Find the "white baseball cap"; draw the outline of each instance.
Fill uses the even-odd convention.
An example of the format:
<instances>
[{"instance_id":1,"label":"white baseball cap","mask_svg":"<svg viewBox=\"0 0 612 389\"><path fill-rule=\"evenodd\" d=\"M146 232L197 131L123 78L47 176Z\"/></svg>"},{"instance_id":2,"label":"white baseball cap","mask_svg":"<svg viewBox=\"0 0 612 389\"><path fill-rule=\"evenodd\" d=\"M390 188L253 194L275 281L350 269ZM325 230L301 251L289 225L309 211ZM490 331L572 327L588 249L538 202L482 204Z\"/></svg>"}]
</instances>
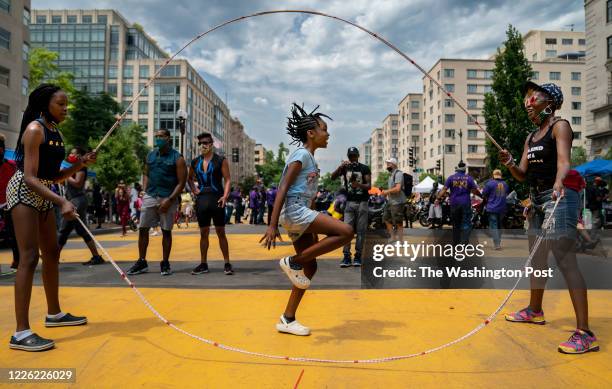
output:
<instances>
[{"instance_id":1,"label":"white baseball cap","mask_svg":"<svg viewBox=\"0 0 612 389\"><path fill-rule=\"evenodd\" d=\"M398 162L396 158L395 157L391 157L393 158L390 158L385 161L386 163L390 163L396 165L397 167Z\"/></svg>"}]
</instances>

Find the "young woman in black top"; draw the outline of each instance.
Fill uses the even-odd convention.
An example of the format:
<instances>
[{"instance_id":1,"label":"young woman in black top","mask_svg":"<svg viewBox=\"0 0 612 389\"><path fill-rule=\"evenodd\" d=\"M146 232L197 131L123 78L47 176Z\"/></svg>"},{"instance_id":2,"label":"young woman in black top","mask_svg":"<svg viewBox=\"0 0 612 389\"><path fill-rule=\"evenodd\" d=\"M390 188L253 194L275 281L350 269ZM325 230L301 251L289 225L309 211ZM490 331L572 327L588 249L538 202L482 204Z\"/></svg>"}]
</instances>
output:
<instances>
[{"instance_id":1,"label":"young woman in black top","mask_svg":"<svg viewBox=\"0 0 612 389\"><path fill-rule=\"evenodd\" d=\"M91 163L95 162L95 153L88 153L67 169L60 170L60 166L65 157L65 147L57 126L67 116L67 95L59 87L51 84L42 84L30 94L27 108L24 113L16 149L17 171L10 181L7 188L7 208L11 210L20 256L20 261L15 282L15 306L17 326L15 334L11 337L10 348L28 351L42 351L54 347L53 340L42 338L31 331L28 318L33 278L40 252L43 260L42 276L48 309L45 326L50 327L79 325L87 323L86 317L76 317L61 311L58 293L59 276L58 271L59 251L57 237L57 230L53 205L60 206L63 217L69 221L77 217L75 207L70 201L55 194L50 188L52 184L61 182Z\"/></svg>"},{"instance_id":2,"label":"young woman in black top","mask_svg":"<svg viewBox=\"0 0 612 389\"><path fill-rule=\"evenodd\" d=\"M521 160L517 165L507 150L500 152L500 159L518 181L528 181L532 205L529 214L529 244L531 250L544 221L551 215L556 198L560 198L552 222L552 228L546 232L545 238L533 258L532 265L534 269L546 269L548 254L551 250L566 281L575 312L577 324L576 329L569 340L560 344L558 350L563 353L578 354L599 349L595 335L589 330L587 290L585 282L577 265L575 250L576 229L579 205L579 196L576 190L564 185L564 180L570 168L570 160L573 132L568 122L555 116L555 111L561 107L564 98L560 89L556 84L538 85L529 81L525 86L525 105L529 118L539 128L527 136ZM546 278L531 276L531 296L529 306L519 311L506 315L506 320L513 322L524 322L538 324L545 324L542 308L542 302Z\"/></svg>"}]
</instances>

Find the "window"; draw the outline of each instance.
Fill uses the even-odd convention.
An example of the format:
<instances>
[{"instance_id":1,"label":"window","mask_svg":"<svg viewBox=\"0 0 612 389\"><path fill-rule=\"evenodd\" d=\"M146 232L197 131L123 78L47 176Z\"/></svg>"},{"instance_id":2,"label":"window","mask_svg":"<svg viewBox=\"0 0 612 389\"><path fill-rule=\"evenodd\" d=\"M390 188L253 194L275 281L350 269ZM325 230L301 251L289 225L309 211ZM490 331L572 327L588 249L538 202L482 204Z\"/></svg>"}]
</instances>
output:
<instances>
[{"instance_id":1,"label":"window","mask_svg":"<svg viewBox=\"0 0 612 389\"><path fill-rule=\"evenodd\" d=\"M1 10L9 14L10 14L10 0L0 0L0 10Z\"/></svg>"},{"instance_id":2,"label":"window","mask_svg":"<svg viewBox=\"0 0 612 389\"><path fill-rule=\"evenodd\" d=\"M22 18L23 23L25 26L29 26L31 21L31 13L29 9L25 7L24 6L23 13L23 20Z\"/></svg>"},{"instance_id":3,"label":"window","mask_svg":"<svg viewBox=\"0 0 612 389\"><path fill-rule=\"evenodd\" d=\"M478 101L474 99L468 99L467 102L467 108L470 109L477 109L477 103Z\"/></svg>"},{"instance_id":4,"label":"window","mask_svg":"<svg viewBox=\"0 0 612 389\"><path fill-rule=\"evenodd\" d=\"M412 124L411 129L413 131L419 131L419 125L417 124Z\"/></svg>"},{"instance_id":5,"label":"window","mask_svg":"<svg viewBox=\"0 0 612 389\"><path fill-rule=\"evenodd\" d=\"M556 57L557 55L557 51L555 50L546 50L546 52L545 53L547 58Z\"/></svg>"},{"instance_id":6,"label":"window","mask_svg":"<svg viewBox=\"0 0 612 389\"><path fill-rule=\"evenodd\" d=\"M557 44L557 39L555 38L546 38L545 40L545 44Z\"/></svg>"},{"instance_id":7,"label":"window","mask_svg":"<svg viewBox=\"0 0 612 389\"><path fill-rule=\"evenodd\" d=\"M108 75L109 79L116 79L118 70L117 66L113 65L110 65L108 71Z\"/></svg>"},{"instance_id":8,"label":"window","mask_svg":"<svg viewBox=\"0 0 612 389\"><path fill-rule=\"evenodd\" d=\"M0 85L9 86L10 74L10 70L1 66L0 67Z\"/></svg>"},{"instance_id":9,"label":"window","mask_svg":"<svg viewBox=\"0 0 612 389\"><path fill-rule=\"evenodd\" d=\"M444 103L444 107L450 108L454 107L454 101L451 99L445 99Z\"/></svg>"},{"instance_id":10,"label":"window","mask_svg":"<svg viewBox=\"0 0 612 389\"><path fill-rule=\"evenodd\" d=\"M440 78L440 71L438 71L437 74L437 78L435 79L439 80Z\"/></svg>"},{"instance_id":11,"label":"window","mask_svg":"<svg viewBox=\"0 0 612 389\"><path fill-rule=\"evenodd\" d=\"M549 79L552 80L561 80L561 73L559 72L549 72Z\"/></svg>"},{"instance_id":12,"label":"window","mask_svg":"<svg viewBox=\"0 0 612 389\"><path fill-rule=\"evenodd\" d=\"M445 153L452 154L456 153L455 152L455 145L445 145Z\"/></svg>"},{"instance_id":13,"label":"window","mask_svg":"<svg viewBox=\"0 0 612 389\"><path fill-rule=\"evenodd\" d=\"M612 36L611 36L607 38L607 57L608 59L612 59Z\"/></svg>"},{"instance_id":14,"label":"window","mask_svg":"<svg viewBox=\"0 0 612 389\"><path fill-rule=\"evenodd\" d=\"M180 75L180 65L167 65L167 66L163 68L159 75L161 77L179 77ZM159 68L159 64L156 68L157 69Z\"/></svg>"},{"instance_id":15,"label":"window","mask_svg":"<svg viewBox=\"0 0 612 389\"><path fill-rule=\"evenodd\" d=\"M574 140L580 140L581 138L581 132L579 131L575 131L573 132L574 136Z\"/></svg>"},{"instance_id":16,"label":"window","mask_svg":"<svg viewBox=\"0 0 612 389\"><path fill-rule=\"evenodd\" d=\"M454 69L444 69L444 77L447 78L454 78Z\"/></svg>"},{"instance_id":17,"label":"window","mask_svg":"<svg viewBox=\"0 0 612 389\"><path fill-rule=\"evenodd\" d=\"M122 90L123 92L123 96L132 96L133 94L133 87L131 83L124 83L123 86Z\"/></svg>"},{"instance_id":18,"label":"window","mask_svg":"<svg viewBox=\"0 0 612 389\"><path fill-rule=\"evenodd\" d=\"M437 155L440 155L441 153L441 145L438 145L437 148Z\"/></svg>"},{"instance_id":19,"label":"window","mask_svg":"<svg viewBox=\"0 0 612 389\"><path fill-rule=\"evenodd\" d=\"M445 84L444 87L445 90L449 92L454 93L455 91L455 85L453 84Z\"/></svg>"},{"instance_id":20,"label":"window","mask_svg":"<svg viewBox=\"0 0 612 389\"><path fill-rule=\"evenodd\" d=\"M22 94L23 96L27 96L28 94L29 85L29 81L28 78L23 77L22 80Z\"/></svg>"},{"instance_id":21,"label":"window","mask_svg":"<svg viewBox=\"0 0 612 389\"><path fill-rule=\"evenodd\" d=\"M130 104L132 102L128 100L123 100L121 106L122 106L122 110L126 110ZM127 112L127 114L132 114L132 108L131 106ZM124 124L127 125L126 120L123 120Z\"/></svg>"},{"instance_id":22,"label":"window","mask_svg":"<svg viewBox=\"0 0 612 389\"><path fill-rule=\"evenodd\" d=\"M67 18L67 24L76 24L77 22L77 16L75 15L68 15Z\"/></svg>"},{"instance_id":23,"label":"window","mask_svg":"<svg viewBox=\"0 0 612 389\"><path fill-rule=\"evenodd\" d=\"M470 129L468 131L468 139L477 139L478 137L478 130Z\"/></svg>"},{"instance_id":24,"label":"window","mask_svg":"<svg viewBox=\"0 0 612 389\"><path fill-rule=\"evenodd\" d=\"M429 139L430 143L433 143L433 134L430 134L430 138Z\"/></svg>"},{"instance_id":25,"label":"window","mask_svg":"<svg viewBox=\"0 0 612 389\"><path fill-rule=\"evenodd\" d=\"M417 112L412 112L411 115L411 119L413 119L418 120L419 118L419 113Z\"/></svg>"},{"instance_id":26,"label":"window","mask_svg":"<svg viewBox=\"0 0 612 389\"><path fill-rule=\"evenodd\" d=\"M572 117L572 125L581 125L581 117Z\"/></svg>"},{"instance_id":27,"label":"window","mask_svg":"<svg viewBox=\"0 0 612 389\"><path fill-rule=\"evenodd\" d=\"M572 72L571 75L571 79L574 81L580 81L581 79L581 72Z\"/></svg>"},{"instance_id":28,"label":"window","mask_svg":"<svg viewBox=\"0 0 612 389\"><path fill-rule=\"evenodd\" d=\"M45 15L38 15L36 18L36 23L39 24L45 24L47 23L47 19Z\"/></svg>"},{"instance_id":29,"label":"window","mask_svg":"<svg viewBox=\"0 0 612 389\"><path fill-rule=\"evenodd\" d=\"M109 82L108 87L108 92L111 96L116 97L117 95L117 84L110 84Z\"/></svg>"},{"instance_id":30,"label":"window","mask_svg":"<svg viewBox=\"0 0 612 389\"><path fill-rule=\"evenodd\" d=\"M139 86L139 91L142 90L141 96L148 96L148 88L147 88L143 90L143 88L147 85L144 83L140 83Z\"/></svg>"},{"instance_id":31,"label":"window","mask_svg":"<svg viewBox=\"0 0 612 389\"><path fill-rule=\"evenodd\" d=\"M579 45L586 45L586 39L579 39L578 42Z\"/></svg>"},{"instance_id":32,"label":"window","mask_svg":"<svg viewBox=\"0 0 612 389\"><path fill-rule=\"evenodd\" d=\"M572 105L572 109L575 110L580 110L581 108L581 102L573 102L571 103Z\"/></svg>"},{"instance_id":33,"label":"window","mask_svg":"<svg viewBox=\"0 0 612 389\"><path fill-rule=\"evenodd\" d=\"M581 94L581 88L579 87L572 87L571 90L571 94L574 96L580 96Z\"/></svg>"},{"instance_id":34,"label":"window","mask_svg":"<svg viewBox=\"0 0 612 389\"><path fill-rule=\"evenodd\" d=\"M467 71L467 78L469 79L473 79L477 78L477 70L469 69Z\"/></svg>"},{"instance_id":35,"label":"window","mask_svg":"<svg viewBox=\"0 0 612 389\"><path fill-rule=\"evenodd\" d=\"M532 61L537 61L537 53L534 53L532 56Z\"/></svg>"},{"instance_id":36,"label":"window","mask_svg":"<svg viewBox=\"0 0 612 389\"><path fill-rule=\"evenodd\" d=\"M98 15L97 18L97 24L107 24L107 15Z\"/></svg>"},{"instance_id":37,"label":"window","mask_svg":"<svg viewBox=\"0 0 612 389\"><path fill-rule=\"evenodd\" d=\"M85 24L91 24L93 21L92 15L83 15L82 18L82 23Z\"/></svg>"},{"instance_id":38,"label":"window","mask_svg":"<svg viewBox=\"0 0 612 389\"><path fill-rule=\"evenodd\" d=\"M4 48L5 49L10 50L10 43L11 33L8 31L0 27L0 48Z\"/></svg>"},{"instance_id":39,"label":"window","mask_svg":"<svg viewBox=\"0 0 612 389\"><path fill-rule=\"evenodd\" d=\"M148 119L138 119L138 125L145 131L147 131L148 127Z\"/></svg>"},{"instance_id":40,"label":"window","mask_svg":"<svg viewBox=\"0 0 612 389\"><path fill-rule=\"evenodd\" d=\"M493 70L485 70L484 73L484 78L487 79L492 79L493 77Z\"/></svg>"},{"instance_id":41,"label":"window","mask_svg":"<svg viewBox=\"0 0 612 389\"><path fill-rule=\"evenodd\" d=\"M133 66L131 65L125 65L123 68L123 78L125 78L129 79L133 78Z\"/></svg>"},{"instance_id":42,"label":"window","mask_svg":"<svg viewBox=\"0 0 612 389\"><path fill-rule=\"evenodd\" d=\"M138 113L141 114L147 114L148 112L148 101L139 101L138 106Z\"/></svg>"},{"instance_id":43,"label":"window","mask_svg":"<svg viewBox=\"0 0 612 389\"><path fill-rule=\"evenodd\" d=\"M493 91L492 86L493 85L484 85L483 88L484 93L491 93Z\"/></svg>"},{"instance_id":44,"label":"window","mask_svg":"<svg viewBox=\"0 0 612 389\"><path fill-rule=\"evenodd\" d=\"M412 143L418 143L419 141L419 136L412 136Z\"/></svg>"},{"instance_id":45,"label":"window","mask_svg":"<svg viewBox=\"0 0 612 389\"><path fill-rule=\"evenodd\" d=\"M562 41L562 45L572 45L573 43L573 39L569 38L563 38Z\"/></svg>"},{"instance_id":46,"label":"window","mask_svg":"<svg viewBox=\"0 0 612 389\"><path fill-rule=\"evenodd\" d=\"M433 115L433 106L431 106L429 110L430 115Z\"/></svg>"},{"instance_id":47,"label":"window","mask_svg":"<svg viewBox=\"0 0 612 389\"><path fill-rule=\"evenodd\" d=\"M539 71L533 71L532 74L532 80L538 80L539 78Z\"/></svg>"},{"instance_id":48,"label":"window","mask_svg":"<svg viewBox=\"0 0 612 389\"><path fill-rule=\"evenodd\" d=\"M61 24L61 15L52 15L51 18L51 23L54 24Z\"/></svg>"},{"instance_id":49,"label":"window","mask_svg":"<svg viewBox=\"0 0 612 389\"><path fill-rule=\"evenodd\" d=\"M468 145L468 150L467 148L468 153L477 153L478 151L478 145Z\"/></svg>"},{"instance_id":50,"label":"window","mask_svg":"<svg viewBox=\"0 0 612 389\"><path fill-rule=\"evenodd\" d=\"M476 123L477 119L477 115L471 115L467 117L467 124L470 125L474 125Z\"/></svg>"},{"instance_id":51,"label":"window","mask_svg":"<svg viewBox=\"0 0 612 389\"><path fill-rule=\"evenodd\" d=\"M448 138L455 138L455 130L453 129L446 129L445 132L445 137Z\"/></svg>"},{"instance_id":52,"label":"window","mask_svg":"<svg viewBox=\"0 0 612 389\"><path fill-rule=\"evenodd\" d=\"M476 94L477 92L477 85L475 84L468 84L467 87L467 93L470 94Z\"/></svg>"},{"instance_id":53,"label":"window","mask_svg":"<svg viewBox=\"0 0 612 389\"><path fill-rule=\"evenodd\" d=\"M606 19L607 23L612 22L612 0L608 0L607 3L607 15Z\"/></svg>"},{"instance_id":54,"label":"window","mask_svg":"<svg viewBox=\"0 0 612 389\"><path fill-rule=\"evenodd\" d=\"M22 52L22 58L24 61L28 61L29 57L30 45L26 42L23 43Z\"/></svg>"},{"instance_id":55,"label":"window","mask_svg":"<svg viewBox=\"0 0 612 389\"><path fill-rule=\"evenodd\" d=\"M8 124L9 122L9 111L10 107L8 105L2 104L0 102L0 123Z\"/></svg>"},{"instance_id":56,"label":"window","mask_svg":"<svg viewBox=\"0 0 612 389\"><path fill-rule=\"evenodd\" d=\"M455 114L445 114L445 122L448 123L454 123L455 121Z\"/></svg>"},{"instance_id":57,"label":"window","mask_svg":"<svg viewBox=\"0 0 612 389\"><path fill-rule=\"evenodd\" d=\"M411 108L416 108L418 109L420 105L419 102L420 101L411 101Z\"/></svg>"}]
</instances>

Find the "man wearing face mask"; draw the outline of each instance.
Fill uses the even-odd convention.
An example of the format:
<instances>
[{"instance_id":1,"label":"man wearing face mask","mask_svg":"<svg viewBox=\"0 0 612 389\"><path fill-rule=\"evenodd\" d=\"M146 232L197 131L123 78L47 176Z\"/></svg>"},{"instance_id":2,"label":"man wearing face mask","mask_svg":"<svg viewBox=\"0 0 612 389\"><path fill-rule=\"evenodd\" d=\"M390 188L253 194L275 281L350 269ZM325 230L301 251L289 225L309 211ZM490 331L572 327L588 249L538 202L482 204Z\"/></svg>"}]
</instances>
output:
<instances>
[{"instance_id":1,"label":"man wearing face mask","mask_svg":"<svg viewBox=\"0 0 612 389\"><path fill-rule=\"evenodd\" d=\"M368 166L358 162L359 156L359 150L355 147L350 147L347 152L348 161L343 161L339 167L331 174L331 179L341 178L342 186L347 196L347 201L344 212L344 222L352 226L356 234L355 253L353 265L357 267L361 266L362 253L364 236L367 229L368 219L368 192L371 187L370 181L371 172ZM340 265L343 268L351 266L351 243L349 242L343 249L344 257Z\"/></svg>"},{"instance_id":2,"label":"man wearing face mask","mask_svg":"<svg viewBox=\"0 0 612 389\"><path fill-rule=\"evenodd\" d=\"M86 216L88 204L84 189L87 175L87 167L84 167L66 180L65 187L65 197L75 206L77 213L82 220L86 220ZM98 253L96 246L91 237L84 229L78 221L62 218L62 222L59 234L58 243L60 252L66 243L71 232L74 228L79 236L81 236L88 247L92 255L91 259L83 264L88 266L104 264L103 258ZM79 162L86 153L82 147L76 146L71 151L66 160L73 165Z\"/></svg>"},{"instance_id":3,"label":"man wearing face mask","mask_svg":"<svg viewBox=\"0 0 612 389\"><path fill-rule=\"evenodd\" d=\"M402 189L403 185L403 172L397 168L397 159L393 157L386 161L386 168L389 173L388 188L382 191L382 195L387 197L387 202L384 213L383 218L390 236L391 240L397 240L401 241L403 238L403 228L405 209L406 196ZM394 238L394 226L396 235Z\"/></svg>"},{"instance_id":4,"label":"man wearing face mask","mask_svg":"<svg viewBox=\"0 0 612 389\"><path fill-rule=\"evenodd\" d=\"M172 147L170 131L166 129L160 129L155 132L155 147L147 156L143 174L143 190L145 194L142 202L139 226L139 258L136 262L128 271L129 275L141 274L148 271L146 256L149 240L149 229L159 224L162 231L163 260L160 265L162 276L172 275L169 260L172 244L172 230L174 223L174 217L177 210L179 197L182 192L186 182L186 164L182 155Z\"/></svg>"},{"instance_id":5,"label":"man wearing face mask","mask_svg":"<svg viewBox=\"0 0 612 389\"><path fill-rule=\"evenodd\" d=\"M233 269L230 263L228 242L225 232L225 208L231 189L229 164L226 158L217 154L213 150L213 136L208 133L203 133L197 136L200 155L192 161L189 171L188 179L190 188L197 188L192 190L196 198L196 213L200 230L200 242L201 262L192 272L193 276L209 272L207 261L207 256L209 245L209 235L211 219L214 225L224 259L224 274L233 275ZM194 177L198 180L198 188L194 184Z\"/></svg>"}]
</instances>

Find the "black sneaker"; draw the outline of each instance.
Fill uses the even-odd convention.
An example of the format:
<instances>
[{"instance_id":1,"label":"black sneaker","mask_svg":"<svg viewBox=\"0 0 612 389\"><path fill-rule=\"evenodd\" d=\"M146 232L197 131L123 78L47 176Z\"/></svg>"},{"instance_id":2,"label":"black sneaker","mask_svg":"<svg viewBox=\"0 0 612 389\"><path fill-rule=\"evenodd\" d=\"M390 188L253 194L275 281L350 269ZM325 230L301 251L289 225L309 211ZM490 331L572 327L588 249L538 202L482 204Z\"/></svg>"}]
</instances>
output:
<instances>
[{"instance_id":1,"label":"black sneaker","mask_svg":"<svg viewBox=\"0 0 612 389\"><path fill-rule=\"evenodd\" d=\"M199 265L192 270L191 274L193 275L197 275L202 274L210 272L209 271L207 263L200 263Z\"/></svg>"},{"instance_id":2,"label":"black sneaker","mask_svg":"<svg viewBox=\"0 0 612 389\"><path fill-rule=\"evenodd\" d=\"M52 348L56 345L53 340L43 338L34 333L19 341L17 341L15 337L12 336L10 340L9 347L12 349L34 352L47 350Z\"/></svg>"},{"instance_id":3,"label":"black sneaker","mask_svg":"<svg viewBox=\"0 0 612 389\"><path fill-rule=\"evenodd\" d=\"M353 264L354 267L361 267L362 264L361 259L356 259L358 258L354 259Z\"/></svg>"},{"instance_id":4,"label":"black sneaker","mask_svg":"<svg viewBox=\"0 0 612 389\"><path fill-rule=\"evenodd\" d=\"M346 257L341 261L340 266L342 268L350 267L351 265L351 261L350 257Z\"/></svg>"},{"instance_id":5,"label":"black sneaker","mask_svg":"<svg viewBox=\"0 0 612 389\"><path fill-rule=\"evenodd\" d=\"M234 271L233 273L232 265L229 263L225 263L224 266L224 274L227 275L233 275Z\"/></svg>"},{"instance_id":6,"label":"black sneaker","mask_svg":"<svg viewBox=\"0 0 612 389\"><path fill-rule=\"evenodd\" d=\"M127 274L130 275L134 275L141 274L147 272L148 272L148 265L146 260L142 259L138 259L132 267L128 270Z\"/></svg>"},{"instance_id":7,"label":"black sneaker","mask_svg":"<svg viewBox=\"0 0 612 389\"><path fill-rule=\"evenodd\" d=\"M89 261L82 263L82 265L87 266L100 265L104 263L105 262L103 258L99 255L95 256L92 256L92 257Z\"/></svg>"},{"instance_id":8,"label":"black sneaker","mask_svg":"<svg viewBox=\"0 0 612 389\"><path fill-rule=\"evenodd\" d=\"M45 327L53 327L72 326L83 325L87 323L87 317L82 317L74 316L67 312L64 316L58 319L53 319L46 317L45 320Z\"/></svg>"},{"instance_id":9,"label":"black sneaker","mask_svg":"<svg viewBox=\"0 0 612 389\"><path fill-rule=\"evenodd\" d=\"M168 276L172 274L172 270L171 270L169 262L162 261L160 264L161 271L161 275L164 276Z\"/></svg>"}]
</instances>

